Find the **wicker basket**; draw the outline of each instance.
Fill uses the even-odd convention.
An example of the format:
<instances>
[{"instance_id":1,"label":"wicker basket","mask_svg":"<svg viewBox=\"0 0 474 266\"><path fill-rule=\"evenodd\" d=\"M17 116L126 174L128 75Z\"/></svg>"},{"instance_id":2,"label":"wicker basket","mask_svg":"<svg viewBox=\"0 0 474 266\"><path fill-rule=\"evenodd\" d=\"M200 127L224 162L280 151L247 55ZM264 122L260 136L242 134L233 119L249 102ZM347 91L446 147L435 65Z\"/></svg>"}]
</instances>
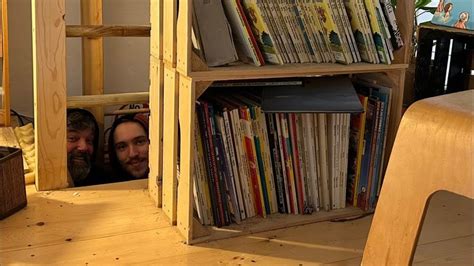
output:
<instances>
[{"instance_id":1,"label":"wicker basket","mask_svg":"<svg viewBox=\"0 0 474 266\"><path fill-rule=\"evenodd\" d=\"M5 218L26 206L27 202L24 177L23 166L22 153L20 149L7 147L0 147L0 220Z\"/></svg>"}]
</instances>

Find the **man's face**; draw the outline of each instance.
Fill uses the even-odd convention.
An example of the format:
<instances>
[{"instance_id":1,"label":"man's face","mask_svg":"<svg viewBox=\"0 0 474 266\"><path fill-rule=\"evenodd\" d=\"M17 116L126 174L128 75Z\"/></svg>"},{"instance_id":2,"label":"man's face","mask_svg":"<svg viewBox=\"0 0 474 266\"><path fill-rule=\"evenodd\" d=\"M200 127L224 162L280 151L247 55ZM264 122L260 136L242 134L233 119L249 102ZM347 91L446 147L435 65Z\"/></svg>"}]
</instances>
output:
<instances>
[{"instance_id":1,"label":"man's face","mask_svg":"<svg viewBox=\"0 0 474 266\"><path fill-rule=\"evenodd\" d=\"M136 178L143 178L147 174L148 166L148 154L149 142L145 131L142 126L134 122L126 122L118 125L114 133L114 145L118 160L123 169L130 175Z\"/></svg>"},{"instance_id":2,"label":"man's face","mask_svg":"<svg viewBox=\"0 0 474 266\"><path fill-rule=\"evenodd\" d=\"M93 145L94 139L94 135L91 129L78 130L68 129L67 134L67 157L68 169L71 176L75 181L82 180L86 178L90 171L91 165L91 157L94 151L94 147Z\"/></svg>"}]
</instances>

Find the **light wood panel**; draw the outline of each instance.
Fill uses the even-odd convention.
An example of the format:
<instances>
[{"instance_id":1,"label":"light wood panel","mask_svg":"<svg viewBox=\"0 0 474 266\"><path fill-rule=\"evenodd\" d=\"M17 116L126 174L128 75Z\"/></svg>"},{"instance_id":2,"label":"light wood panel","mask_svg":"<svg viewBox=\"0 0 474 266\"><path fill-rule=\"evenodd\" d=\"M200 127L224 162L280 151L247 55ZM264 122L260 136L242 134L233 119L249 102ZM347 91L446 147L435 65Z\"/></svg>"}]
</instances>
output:
<instances>
[{"instance_id":1,"label":"light wood panel","mask_svg":"<svg viewBox=\"0 0 474 266\"><path fill-rule=\"evenodd\" d=\"M176 52L177 32L176 34L177 28L177 0L164 0L163 3L163 59L165 62L165 64L169 64L172 68L176 66ZM186 1L180 1L183 2L188 2Z\"/></svg>"},{"instance_id":2,"label":"light wood panel","mask_svg":"<svg viewBox=\"0 0 474 266\"><path fill-rule=\"evenodd\" d=\"M163 119L163 202L162 207L165 214L169 217L172 224L176 224L177 212L177 161L178 137L178 107L179 99L178 95L179 83L179 76L176 70L165 65L164 70L164 80L163 111L164 116Z\"/></svg>"},{"instance_id":3,"label":"light wood panel","mask_svg":"<svg viewBox=\"0 0 474 266\"><path fill-rule=\"evenodd\" d=\"M177 230L169 225L163 213L156 210L146 191L146 180L36 193L31 185L27 187L29 201L27 208L0 222L0 260L2 264L59 264L63 265L88 264L181 264L272 264L318 264L359 265L371 222L371 216L348 222L323 222L288 228L190 246L184 244ZM472 201L446 192L441 192L434 196L430 204L414 261L414 264L425 264L431 262L462 262L466 265L472 265L472 245L474 239L472 231Z\"/></svg>"},{"instance_id":4,"label":"light wood panel","mask_svg":"<svg viewBox=\"0 0 474 266\"><path fill-rule=\"evenodd\" d=\"M247 64L239 64L231 66L211 67L206 71L192 71L189 75L195 81L237 80L252 79L274 78L293 77L317 77L323 75L335 75L348 74L369 73L382 72L394 70L406 69L409 64L393 64L389 65L377 64L359 63L347 65L337 64L316 64L309 63L305 64L267 65L263 67L258 67ZM182 75L183 74L180 69L178 69Z\"/></svg>"},{"instance_id":5,"label":"light wood panel","mask_svg":"<svg viewBox=\"0 0 474 266\"><path fill-rule=\"evenodd\" d=\"M2 60L3 65L2 67L3 71L2 76L2 83L0 85L3 89L3 102L2 104L3 114L0 114L0 125L8 126L11 124L10 107L10 86L9 63L9 56L8 19L8 0L1 0L1 34L0 39L1 43L0 47L1 51L0 53Z\"/></svg>"},{"instance_id":6,"label":"light wood panel","mask_svg":"<svg viewBox=\"0 0 474 266\"><path fill-rule=\"evenodd\" d=\"M193 238L193 213L192 192L194 176L194 148L193 150L195 123L195 89L192 80L185 77L181 76L179 80L179 114L180 136L180 176L178 190L178 202L177 227L180 232L188 242Z\"/></svg>"},{"instance_id":7,"label":"light wood panel","mask_svg":"<svg viewBox=\"0 0 474 266\"><path fill-rule=\"evenodd\" d=\"M73 96L67 97L67 106L71 108L81 108L91 107L111 105L118 105L134 103L147 103L149 100L149 92L137 92L133 93L125 93L111 94L95 95Z\"/></svg>"},{"instance_id":8,"label":"light wood panel","mask_svg":"<svg viewBox=\"0 0 474 266\"><path fill-rule=\"evenodd\" d=\"M150 99L149 103L150 109L150 116L149 120L150 125L149 136L150 140L149 153L149 164L150 170L148 179L150 183L148 187L150 195L155 201L157 206L162 207L163 168L162 166L163 160L163 63L152 55L150 57Z\"/></svg>"},{"instance_id":9,"label":"light wood panel","mask_svg":"<svg viewBox=\"0 0 474 266\"><path fill-rule=\"evenodd\" d=\"M179 37L177 40L177 49L176 53L177 61L177 68L183 75L189 76L190 73L193 67L193 63L191 59L191 54L192 52L191 45L192 47L191 36L192 8L192 1L179 1L179 12L177 20L177 28L176 30Z\"/></svg>"},{"instance_id":10,"label":"light wood panel","mask_svg":"<svg viewBox=\"0 0 474 266\"><path fill-rule=\"evenodd\" d=\"M159 60L163 60L163 0L150 0L150 22L151 26L150 37L150 54Z\"/></svg>"},{"instance_id":11,"label":"light wood panel","mask_svg":"<svg viewBox=\"0 0 474 266\"><path fill-rule=\"evenodd\" d=\"M65 23L64 19L65 13L65 0L32 0L33 60L34 113L35 121L36 168L35 172L36 180L36 187L40 190L62 188L67 186L66 143L66 76Z\"/></svg>"},{"instance_id":12,"label":"light wood panel","mask_svg":"<svg viewBox=\"0 0 474 266\"><path fill-rule=\"evenodd\" d=\"M93 25L95 24L87 25L84 20L83 25L67 25L66 30L66 37L86 37L90 38L109 37L150 37L150 26L144 25L136 25L132 26L128 25Z\"/></svg>"},{"instance_id":13,"label":"light wood panel","mask_svg":"<svg viewBox=\"0 0 474 266\"><path fill-rule=\"evenodd\" d=\"M150 38L150 103L149 101L150 109L150 127L149 136L150 140L149 157L149 164L150 170L148 187L150 195L158 206L162 207L163 185L163 98L163 86L164 82L163 74L164 68L162 60L162 56L163 42L162 37L163 27L162 23L163 15L163 0L150 0L150 23L152 27Z\"/></svg>"},{"instance_id":14,"label":"light wood panel","mask_svg":"<svg viewBox=\"0 0 474 266\"><path fill-rule=\"evenodd\" d=\"M83 95L100 95L104 94L104 65L103 42L103 38L98 37L96 38L82 38L82 75ZM103 0L81 0L81 23L84 25L102 25L102 12ZM99 136L103 136L104 130L104 110L102 106L95 106L90 109L96 120L98 125ZM96 152L97 155L96 159L97 163L102 164L103 162L104 150L104 139L100 137L98 141L98 146Z\"/></svg>"},{"instance_id":15,"label":"light wood panel","mask_svg":"<svg viewBox=\"0 0 474 266\"><path fill-rule=\"evenodd\" d=\"M474 175L474 158L473 154L474 146L474 90L467 91L430 98L416 102L406 112L400 125L385 176L373 222L364 253L363 264L368 265L395 264L406 265L412 263L415 247L418 240L426 210L426 206L435 192L445 190L474 199L474 189L473 185Z\"/></svg>"}]
</instances>

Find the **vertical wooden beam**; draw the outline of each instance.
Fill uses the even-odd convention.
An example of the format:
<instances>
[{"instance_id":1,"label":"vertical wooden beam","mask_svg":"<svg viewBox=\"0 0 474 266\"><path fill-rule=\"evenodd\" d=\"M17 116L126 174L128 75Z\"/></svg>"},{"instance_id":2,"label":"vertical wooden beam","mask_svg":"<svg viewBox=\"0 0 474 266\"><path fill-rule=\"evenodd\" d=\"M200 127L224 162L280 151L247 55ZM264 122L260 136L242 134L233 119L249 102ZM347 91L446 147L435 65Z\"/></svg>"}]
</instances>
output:
<instances>
[{"instance_id":1,"label":"vertical wooden beam","mask_svg":"<svg viewBox=\"0 0 474 266\"><path fill-rule=\"evenodd\" d=\"M179 12L177 24L177 68L179 72L185 74L183 75L189 76L192 69L191 50L191 35L192 13L192 0L186 1L180 1L179 6Z\"/></svg>"},{"instance_id":2,"label":"vertical wooden beam","mask_svg":"<svg viewBox=\"0 0 474 266\"><path fill-rule=\"evenodd\" d=\"M395 10L395 14L397 19L398 26L404 42L404 46L400 49L394 52L395 59L392 63L409 63L411 58L412 52L413 47L412 42L414 27L414 0L398 0L397 5Z\"/></svg>"},{"instance_id":3,"label":"vertical wooden beam","mask_svg":"<svg viewBox=\"0 0 474 266\"><path fill-rule=\"evenodd\" d=\"M163 3L163 59L165 63L169 64L174 68L176 64L176 40L177 10L177 0L164 0Z\"/></svg>"},{"instance_id":4,"label":"vertical wooden beam","mask_svg":"<svg viewBox=\"0 0 474 266\"><path fill-rule=\"evenodd\" d=\"M65 0L32 0L33 79L34 96L35 137L36 189L41 190L54 189L67 187L66 132L66 52L65 19Z\"/></svg>"},{"instance_id":5,"label":"vertical wooden beam","mask_svg":"<svg viewBox=\"0 0 474 266\"><path fill-rule=\"evenodd\" d=\"M82 38L82 71L83 95L100 95L104 93L104 78L103 38ZM81 23L84 25L102 25L102 0L81 0ZM104 142L103 134L104 130L104 112L103 107L94 107L89 109L96 118L99 128L99 146L96 152L98 162L103 162Z\"/></svg>"},{"instance_id":6,"label":"vertical wooden beam","mask_svg":"<svg viewBox=\"0 0 474 266\"><path fill-rule=\"evenodd\" d=\"M8 14L7 10L8 0L2 0L1 7L1 28L2 32L1 37L1 48L2 50L0 54L3 56L3 62L2 70L3 68L2 78L2 82L1 87L3 87L3 102L2 107L4 111L3 116L4 118L0 117L0 125L9 126L10 124L10 99L9 76L9 64L8 41Z\"/></svg>"},{"instance_id":7,"label":"vertical wooden beam","mask_svg":"<svg viewBox=\"0 0 474 266\"><path fill-rule=\"evenodd\" d=\"M193 208L192 199L193 201L192 187L194 176L194 151L193 147L194 139L194 132L195 128L194 124L195 114L195 90L193 80L181 75L179 81L179 106L180 142L180 176L178 190L178 208L177 225L178 229L185 239L189 244L193 237Z\"/></svg>"},{"instance_id":8,"label":"vertical wooden beam","mask_svg":"<svg viewBox=\"0 0 474 266\"><path fill-rule=\"evenodd\" d=\"M162 207L165 214L169 217L172 224L176 223L177 216L176 212L177 208L177 160L178 138L178 103L179 99L178 94L178 87L179 77L177 72L175 69L165 65L164 70L164 86L163 109L164 113L163 122L163 202Z\"/></svg>"},{"instance_id":9,"label":"vertical wooden beam","mask_svg":"<svg viewBox=\"0 0 474 266\"><path fill-rule=\"evenodd\" d=\"M162 43L163 23L162 25L163 13L163 0L150 0L150 21L151 25L150 44L150 98L149 102L150 110L150 127L149 135L150 139L149 158L149 165L150 169L148 186L149 194L155 202L158 207L162 207L162 180L163 174L162 170L163 156L163 82Z\"/></svg>"},{"instance_id":10,"label":"vertical wooden beam","mask_svg":"<svg viewBox=\"0 0 474 266\"><path fill-rule=\"evenodd\" d=\"M148 187L149 193L158 207L162 207L162 194L163 166L162 168L163 160L163 63L151 55L150 58L150 97L149 101L150 115L149 136L150 140L149 157L149 165L150 169Z\"/></svg>"}]
</instances>

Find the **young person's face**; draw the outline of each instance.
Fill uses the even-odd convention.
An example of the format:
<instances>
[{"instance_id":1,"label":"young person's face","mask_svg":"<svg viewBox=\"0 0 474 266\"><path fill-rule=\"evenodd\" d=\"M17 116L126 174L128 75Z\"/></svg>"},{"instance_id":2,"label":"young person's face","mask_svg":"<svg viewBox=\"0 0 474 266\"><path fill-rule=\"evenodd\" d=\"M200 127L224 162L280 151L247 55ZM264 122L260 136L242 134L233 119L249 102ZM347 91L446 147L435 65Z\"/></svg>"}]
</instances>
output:
<instances>
[{"instance_id":1,"label":"young person's face","mask_svg":"<svg viewBox=\"0 0 474 266\"><path fill-rule=\"evenodd\" d=\"M77 130L72 130L68 129L67 134L67 162L68 170L73 180L81 180L87 177L90 171L91 165L91 158L94 151L94 145L93 147L94 138L94 134L91 129Z\"/></svg>"},{"instance_id":2,"label":"young person's face","mask_svg":"<svg viewBox=\"0 0 474 266\"><path fill-rule=\"evenodd\" d=\"M114 146L118 161L124 170L130 175L136 178L144 178L148 170L148 157L149 141L145 131L141 125L135 122L125 122L116 127L113 138L114 140Z\"/></svg>"}]
</instances>

